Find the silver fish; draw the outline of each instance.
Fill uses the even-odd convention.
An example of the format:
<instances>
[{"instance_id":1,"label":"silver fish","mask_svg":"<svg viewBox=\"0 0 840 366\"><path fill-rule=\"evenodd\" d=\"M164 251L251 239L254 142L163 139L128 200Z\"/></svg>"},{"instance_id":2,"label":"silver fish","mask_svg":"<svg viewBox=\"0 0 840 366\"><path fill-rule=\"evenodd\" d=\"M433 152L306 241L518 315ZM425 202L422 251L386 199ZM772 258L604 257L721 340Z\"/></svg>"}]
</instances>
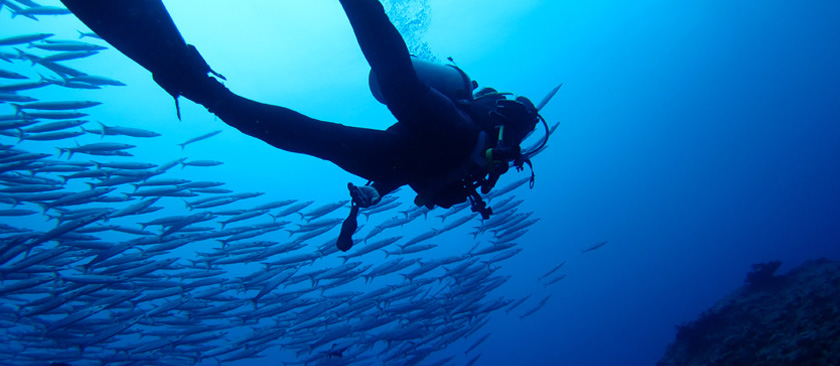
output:
<instances>
[{"instance_id":1,"label":"silver fish","mask_svg":"<svg viewBox=\"0 0 840 366\"><path fill-rule=\"evenodd\" d=\"M0 45L11 45L29 43L45 39L54 35L53 33L36 33L32 34L27 34L8 37L0 39Z\"/></svg>"},{"instance_id":2,"label":"silver fish","mask_svg":"<svg viewBox=\"0 0 840 366\"><path fill-rule=\"evenodd\" d=\"M194 138L192 138L182 143L181 143L177 145L181 146L182 151L184 149L186 145L199 141L203 140L216 135L222 132L222 130L217 130L212 132L201 135Z\"/></svg>"}]
</instances>

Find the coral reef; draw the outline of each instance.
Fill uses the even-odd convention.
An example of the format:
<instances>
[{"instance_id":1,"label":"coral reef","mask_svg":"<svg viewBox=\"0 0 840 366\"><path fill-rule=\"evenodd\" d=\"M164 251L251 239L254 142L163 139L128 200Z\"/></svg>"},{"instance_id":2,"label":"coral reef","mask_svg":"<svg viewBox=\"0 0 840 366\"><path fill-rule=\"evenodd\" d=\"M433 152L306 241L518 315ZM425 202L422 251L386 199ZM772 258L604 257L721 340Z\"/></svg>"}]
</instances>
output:
<instances>
[{"instance_id":1,"label":"coral reef","mask_svg":"<svg viewBox=\"0 0 840 366\"><path fill-rule=\"evenodd\" d=\"M667 349L657 366L800 365L840 365L840 263L822 259L806 263L784 275L773 276L781 263L777 261L754 265L743 286L700 315L698 319L677 327L676 339Z\"/></svg>"}]
</instances>

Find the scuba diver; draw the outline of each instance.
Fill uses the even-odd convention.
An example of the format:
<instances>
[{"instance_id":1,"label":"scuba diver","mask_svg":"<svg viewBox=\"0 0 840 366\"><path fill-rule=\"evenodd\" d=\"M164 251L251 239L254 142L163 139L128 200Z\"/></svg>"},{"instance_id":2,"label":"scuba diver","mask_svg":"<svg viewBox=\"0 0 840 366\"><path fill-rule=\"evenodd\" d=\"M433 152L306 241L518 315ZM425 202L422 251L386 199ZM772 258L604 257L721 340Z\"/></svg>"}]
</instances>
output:
<instances>
[{"instance_id":1,"label":"scuba diver","mask_svg":"<svg viewBox=\"0 0 840 366\"><path fill-rule=\"evenodd\" d=\"M160 0L61 0L67 7L92 30L116 48L152 73L154 80L174 98L178 109L178 96L182 96L205 107L230 126L283 150L310 155L330 161L346 171L368 180L367 185L348 184L352 199L350 215L343 225L337 245L344 252L351 248L358 210L376 204L382 196L404 185L410 186L417 194L415 202L418 206L447 208L470 199L472 209L486 219L492 212L477 191L488 193L500 176L512 166L521 171L535 152L543 148L548 137L548 128L534 104L525 97L508 98L509 94L486 88L474 94L477 85L458 67L422 61L411 56L403 39L386 14L379 0L340 0L363 53L371 68L371 89L378 100L386 105L397 121L384 131L343 125L314 119L287 108L259 103L234 94L219 81L223 76L213 71L192 45L186 44ZM521 151L520 144L535 128L541 120L547 132L540 147L527 152ZM552 97L556 89L540 103L540 108Z\"/></svg>"}]
</instances>

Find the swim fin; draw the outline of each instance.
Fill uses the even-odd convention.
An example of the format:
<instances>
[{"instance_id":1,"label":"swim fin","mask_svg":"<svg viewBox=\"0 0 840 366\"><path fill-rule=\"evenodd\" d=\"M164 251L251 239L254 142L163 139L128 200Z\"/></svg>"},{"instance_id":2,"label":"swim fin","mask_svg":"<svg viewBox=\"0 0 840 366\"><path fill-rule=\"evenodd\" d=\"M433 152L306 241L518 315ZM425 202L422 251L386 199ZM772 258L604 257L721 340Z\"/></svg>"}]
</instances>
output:
<instances>
[{"instance_id":1,"label":"swim fin","mask_svg":"<svg viewBox=\"0 0 840 366\"><path fill-rule=\"evenodd\" d=\"M337 248L343 252L350 250L353 245L352 235L358 227L357 222L357 216L359 212L360 206L353 201L351 204L351 210L348 216L342 224L339 236L336 242Z\"/></svg>"}]
</instances>

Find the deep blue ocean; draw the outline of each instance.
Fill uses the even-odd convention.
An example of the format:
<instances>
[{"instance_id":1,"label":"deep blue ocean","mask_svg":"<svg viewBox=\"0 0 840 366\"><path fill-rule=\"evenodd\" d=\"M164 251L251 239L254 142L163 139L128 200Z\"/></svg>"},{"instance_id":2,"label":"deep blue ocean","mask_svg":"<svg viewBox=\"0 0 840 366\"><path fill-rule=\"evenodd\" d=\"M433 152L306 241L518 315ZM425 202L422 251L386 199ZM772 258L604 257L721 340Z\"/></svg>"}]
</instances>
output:
<instances>
[{"instance_id":1,"label":"deep blue ocean","mask_svg":"<svg viewBox=\"0 0 840 366\"><path fill-rule=\"evenodd\" d=\"M254 357L222 363L233 365L297 364L339 343L356 357L358 345L392 328L423 324L422 333L472 331L451 340L418 338L386 344L387 336L353 360L334 357L309 364L407 364L417 345L429 354L418 364L477 365L654 365L675 336L675 326L691 320L742 284L753 263L782 260L782 271L819 257L840 259L840 37L840 4L835 2L747 1L678 2L659 0L635 2L601 1L383 0L411 49L444 63L449 56L478 84L539 100L560 82L564 85L541 113L550 125L561 122L544 152L534 158L535 187L519 186L508 194L523 202L515 209L539 219L514 241L519 254L485 266L502 285L492 288L485 282L456 296L452 277L442 267L417 277L440 280L422 286L400 304L409 307L400 320L373 330L349 332L309 352L299 345L360 322L358 317L336 318L336 307L319 316L324 324L306 330L310 336L277 334ZM89 123L71 130L101 130L100 125L138 128L159 133L158 137L104 136L90 132L77 137L47 141L18 141L13 128L0 142L54 161L142 162L160 165L180 158L224 162L216 166L174 166L159 177L226 183L219 188L264 194L208 210L246 209L275 200L315 201L301 212L349 198L346 183L366 183L326 161L283 151L231 128L201 106L182 98L180 122L172 98L152 81L151 74L112 48L92 56L59 62L84 73L115 79L127 85L82 89L52 85L16 92L43 101L97 101L103 104L83 110ZM360 127L385 129L396 120L368 91L368 67L338 1L225 1L167 0L165 4L187 43L193 44L233 92L256 101L283 106L318 119ZM75 366L95 364L70 343L37 340L45 327L105 296L86 295L59 307L57 312L20 318L29 302L44 296L59 296L67 282L57 278L82 274L80 267L92 258L52 263L54 270L17 277L7 269L25 258L23 254L5 260L2 286L57 273L55 281L0 295L0 365L42 365L61 360ZM304 306L252 324L238 320L254 307L248 302L207 321L226 333L198 343L178 345L185 337L176 325L168 336L140 337L145 329L166 329L143 320L84 352L105 355L157 340L175 343L147 351L162 364L187 364L191 354L223 348L273 326L291 330ZM0 9L0 39L23 34L54 33L49 39L82 41L107 46L103 41L78 35L89 30L72 15L14 16L7 5ZM482 223L477 219L423 242L437 247L404 258L426 261L461 255L492 245L493 233L470 234ZM0 210L36 210L25 216L2 216L0 239L9 242L15 228L43 233L58 227L34 201L13 206L8 199L22 193L3 192ZM359 276L333 289L308 293L305 297L341 302L391 285L393 290L407 282L395 272L367 283ZM196 214L183 203L217 193L202 193L197 198L161 197L155 213L117 218L107 223L135 227L159 217ZM402 236L402 243L469 213L468 209L441 221L438 208L404 226L387 229L378 238ZM30 80L0 79L0 86L41 79L60 80L62 76L25 58L0 61L0 70L20 73ZM132 157L74 154L71 161L57 149L100 142L129 143ZM177 258L175 265L189 265L222 244L206 239L149 258ZM406 186L397 194L400 207L360 219L359 238L387 219L413 208L414 193ZM178 295L128 307L129 300L78 321L77 325L114 318L133 310L158 308ZM505 307L469 317L439 315L427 303L449 310L463 306L474 312L498 301L515 301L529 297L508 314ZM267 268L258 262L226 265L216 278L240 278ZM296 250L270 259L312 253L338 236L338 226ZM339 267L344 262L333 254L295 267L296 274ZM0 45L2 55L32 54L43 57L51 53L25 44ZM348 260L372 268L395 258L379 251ZM297 238L280 229L249 239L285 243ZM121 231L96 232L103 241L117 243L138 237ZM2 173L55 178L69 173L35 173L26 165ZM148 273L143 281L172 281L175 267ZM311 287L308 281L274 288L268 297ZM69 179L61 190L69 193L87 190L86 179ZM70 209L125 207L135 201L75 205ZM163 314L174 319L194 319L196 309L182 309ZM506 173L499 188L528 177L527 171ZM258 286L226 294L250 300L264 287ZM40 243L34 251L60 249L61 239ZM274 222L267 214L228 226ZM177 144L215 130L222 133L181 147ZM567 276L551 284L539 278L565 261L550 277ZM343 206L324 217L344 218L349 210ZM16 113L10 103L1 103L0 116ZM220 229L219 218L193 225ZM287 229L305 223L292 213ZM127 183L108 195L133 192ZM96 335L75 329L70 333L82 338ZM581 251L606 240L605 245L587 253ZM522 318L548 296L544 307ZM62 6L57 0L43 0L41 5ZM151 360L112 364L155 364ZM215 357L197 363L217 365Z\"/></svg>"}]
</instances>

